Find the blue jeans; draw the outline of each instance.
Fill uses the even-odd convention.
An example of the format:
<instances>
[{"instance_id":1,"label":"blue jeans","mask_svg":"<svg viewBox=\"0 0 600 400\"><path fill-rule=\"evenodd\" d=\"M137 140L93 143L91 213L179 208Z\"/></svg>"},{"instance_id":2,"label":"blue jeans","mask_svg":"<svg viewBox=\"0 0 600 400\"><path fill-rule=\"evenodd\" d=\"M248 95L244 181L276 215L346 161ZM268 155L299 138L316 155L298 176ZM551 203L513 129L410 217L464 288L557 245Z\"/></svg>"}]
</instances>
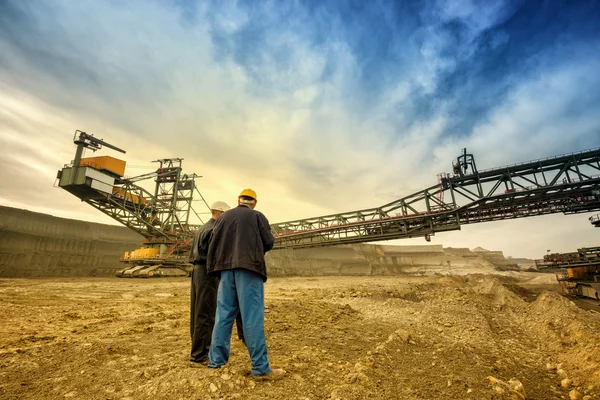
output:
<instances>
[{"instance_id":1,"label":"blue jeans","mask_svg":"<svg viewBox=\"0 0 600 400\"><path fill-rule=\"evenodd\" d=\"M233 323L239 310L241 314L246 345L252 362L252 375L264 375L271 370L268 360L266 341L264 327L264 285L262 277L257 273L241 268L222 271L218 291L215 323L212 335L212 341L209 352L209 368L219 368L227 363L230 355L230 343Z\"/></svg>"}]
</instances>

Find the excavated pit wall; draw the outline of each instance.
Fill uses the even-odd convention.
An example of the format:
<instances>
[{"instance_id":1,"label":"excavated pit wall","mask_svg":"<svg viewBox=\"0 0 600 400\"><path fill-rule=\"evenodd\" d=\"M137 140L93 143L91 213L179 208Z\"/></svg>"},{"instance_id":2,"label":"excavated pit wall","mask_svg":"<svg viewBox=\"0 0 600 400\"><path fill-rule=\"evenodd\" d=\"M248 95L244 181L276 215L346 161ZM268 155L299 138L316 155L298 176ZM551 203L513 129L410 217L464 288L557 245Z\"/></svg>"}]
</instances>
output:
<instances>
[{"instance_id":1,"label":"excavated pit wall","mask_svg":"<svg viewBox=\"0 0 600 400\"><path fill-rule=\"evenodd\" d=\"M509 264L504 257L500 258L497 254L488 258L485 252L475 253L466 248L444 248L440 245L404 246L376 245L364 244L362 245L343 245L326 248L318 248L295 250L278 250L270 252L267 257L270 274L276 276L364 275L384 275L440 273L447 274L466 274L476 272L489 272L506 269Z\"/></svg>"},{"instance_id":2,"label":"excavated pit wall","mask_svg":"<svg viewBox=\"0 0 600 400\"><path fill-rule=\"evenodd\" d=\"M118 259L125 252L140 247L142 240L141 236L124 227L100 224L60 218L24 210L0 206L0 277L110 276L123 267ZM270 276L376 275L389 275L423 273L470 273L474 271L487 272L505 268L508 262L500 252L490 252L482 249L475 252L465 248L444 248L440 245L401 246L362 244L295 250L278 250L267 253L267 262Z\"/></svg>"},{"instance_id":3,"label":"excavated pit wall","mask_svg":"<svg viewBox=\"0 0 600 400\"><path fill-rule=\"evenodd\" d=\"M140 247L143 237L124 227L100 224L61 218L20 209L0 206L0 277L45 277L68 276L112 276L119 269L124 268L118 259L124 252Z\"/></svg>"},{"instance_id":4,"label":"excavated pit wall","mask_svg":"<svg viewBox=\"0 0 600 400\"><path fill-rule=\"evenodd\" d=\"M484 258L496 266L498 269L506 271L512 270L519 271L520 269L517 262L513 260L506 259L502 251L491 251L484 249L478 247L478 248L473 249L473 253L474 253Z\"/></svg>"}]
</instances>

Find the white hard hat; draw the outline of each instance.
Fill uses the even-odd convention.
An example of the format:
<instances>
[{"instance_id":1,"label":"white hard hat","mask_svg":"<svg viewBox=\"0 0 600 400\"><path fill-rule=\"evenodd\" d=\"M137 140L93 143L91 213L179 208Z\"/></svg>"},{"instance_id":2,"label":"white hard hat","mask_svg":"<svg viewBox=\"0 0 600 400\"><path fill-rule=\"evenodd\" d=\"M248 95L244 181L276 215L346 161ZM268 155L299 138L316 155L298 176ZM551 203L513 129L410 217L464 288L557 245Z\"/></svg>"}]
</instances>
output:
<instances>
[{"instance_id":1,"label":"white hard hat","mask_svg":"<svg viewBox=\"0 0 600 400\"><path fill-rule=\"evenodd\" d=\"M224 212L229 210L230 208L227 203L226 203L222 201L217 201L213 203L210 208L211 210L220 211Z\"/></svg>"}]
</instances>

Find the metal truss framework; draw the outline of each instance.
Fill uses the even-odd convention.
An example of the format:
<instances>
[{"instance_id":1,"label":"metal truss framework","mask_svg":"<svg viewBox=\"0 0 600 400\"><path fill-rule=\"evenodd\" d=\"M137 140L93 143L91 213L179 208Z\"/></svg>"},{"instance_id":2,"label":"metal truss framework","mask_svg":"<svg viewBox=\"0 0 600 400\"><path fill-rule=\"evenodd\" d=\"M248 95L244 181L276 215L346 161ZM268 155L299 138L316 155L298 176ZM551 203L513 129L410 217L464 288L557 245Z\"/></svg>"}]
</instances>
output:
<instances>
[{"instance_id":1,"label":"metal truss framework","mask_svg":"<svg viewBox=\"0 0 600 400\"><path fill-rule=\"evenodd\" d=\"M181 166L164 168L160 168L154 173L145 175L144 179L155 178L156 186L154 194L135 184L141 179L119 179L115 185L115 192L111 194L88 190L86 194L73 193L95 208L145 237L147 243L155 243L169 242L169 239L186 239L193 236L192 225L188 225L190 212L195 212L192 207L193 191L197 189L195 185L196 174L189 175L181 174ZM171 160L159 160L166 163ZM180 158L176 161L181 163Z\"/></svg>"},{"instance_id":2,"label":"metal truss framework","mask_svg":"<svg viewBox=\"0 0 600 400\"><path fill-rule=\"evenodd\" d=\"M437 185L376 208L272 224L272 229L276 237L275 248L302 248L415 237L424 237L428 240L437 232L459 230L462 224L468 224L557 213L572 214L600 210L600 148L491 169L478 171L473 156L464 152L453 165L453 174L439 174Z\"/></svg>"},{"instance_id":3,"label":"metal truss framework","mask_svg":"<svg viewBox=\"0 0 600 400\"><path fill-rule=\"evenodd\" d=\"M67 165L59 172L59 186L68 191L100 211L143 236L146 244L161 244L181 246L186 244L193 235L193 229L198 226L188 224L192 211L202 223L201 218L192 206L195 192L208 209L208 205L196 186L195 182L196 174L183 174L182 169L182 158L170 158L155 160L159 165L156 171L146 174L129 178L114 176L114 184L107 189L98 189L94 181L100 182L92 175L86 175L85 183L75 183L75 176L78 171L87 168L79 165L85 147L95 151L105 146L124 153L124 151L82 131L76 131L74 139L77 148L74 161L71 165ZM155 182L153 194L141 186L138 182L153 179ZM69 180L60 179L62 175L68 173Z\"/></svg>"},{"instance_id":4,"label":"metal truss framework","mask_svg":"<svg viewBox=\"0 0 600 400\"><path fill-rule=\"evenodd\" d=\"M172 160L164 159L158 171L129 179L123 178L117 180L113 194L104 193L87 187L63 187L83 201L129 228L135 231L144 237L143 244L148 245L166 245L166 251L160 255L160 263L165 266L173 266L178 267L187 261L192 238L198 226L189 224L189 216L192 211L201 219L192 206L194 191L198 194L202 202L206 203L195 184L196 174L187 175L181 173L181 159L177 159L178 166L170 166L163 168L164 164ZM156 183L154 195L135 183L152 177ZM138 264L150 263L156 264L157 258L149 260L139 259L122 259L123 262Z\"/></svg>"},{"instance_id":5,"label":"metal truss framework","mask_svg":"<svg viewBox=\"0 0 600 400\"><path fill-rule=\"evenodd\" d=\"M584 266L600 266L600 247L592 247L590 248L582 248L577 250L577 252L563 253L554 253L545 255L542 260L535 260L535 263L538 268L572 268Z\"/></svg>"}]
</instances>

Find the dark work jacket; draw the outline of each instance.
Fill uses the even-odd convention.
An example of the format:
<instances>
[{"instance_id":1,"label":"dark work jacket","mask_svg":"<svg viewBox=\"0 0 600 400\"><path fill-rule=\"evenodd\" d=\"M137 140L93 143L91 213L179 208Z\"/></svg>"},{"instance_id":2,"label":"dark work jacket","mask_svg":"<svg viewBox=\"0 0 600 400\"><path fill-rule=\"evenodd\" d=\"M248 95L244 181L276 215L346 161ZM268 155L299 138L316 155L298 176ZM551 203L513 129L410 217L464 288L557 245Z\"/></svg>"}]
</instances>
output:
<instances>
[{"instance_id":1,"label":"dark work jacket","mask_svg":"<svg viewBox=\"0 0 600 400\"><path fill-rule=\"evenodd\" d=\"M206 262L209 244L211 239L211 235L216 222L215 218L212 218L204 224L196 233L193 240L188 262L194 264L201 264L205 266Z\"/></svg>"},{"instance_id":2,"label":"dark work jacket","mask_svg":"<svg viewBox=\"0 0 600 400\"><path fill-rule=\"evenodd\" d=\"M212 232L212 239L209 246L207 261L207 273L217 274L221 271L240 268L251 270L261 275L264 282L268 279L264 254L272 249L275 239L271 232L269 223L266 217L261 213L243 205L239 206L226 212L220 216Z\"/></svg>"}]
</instances>

